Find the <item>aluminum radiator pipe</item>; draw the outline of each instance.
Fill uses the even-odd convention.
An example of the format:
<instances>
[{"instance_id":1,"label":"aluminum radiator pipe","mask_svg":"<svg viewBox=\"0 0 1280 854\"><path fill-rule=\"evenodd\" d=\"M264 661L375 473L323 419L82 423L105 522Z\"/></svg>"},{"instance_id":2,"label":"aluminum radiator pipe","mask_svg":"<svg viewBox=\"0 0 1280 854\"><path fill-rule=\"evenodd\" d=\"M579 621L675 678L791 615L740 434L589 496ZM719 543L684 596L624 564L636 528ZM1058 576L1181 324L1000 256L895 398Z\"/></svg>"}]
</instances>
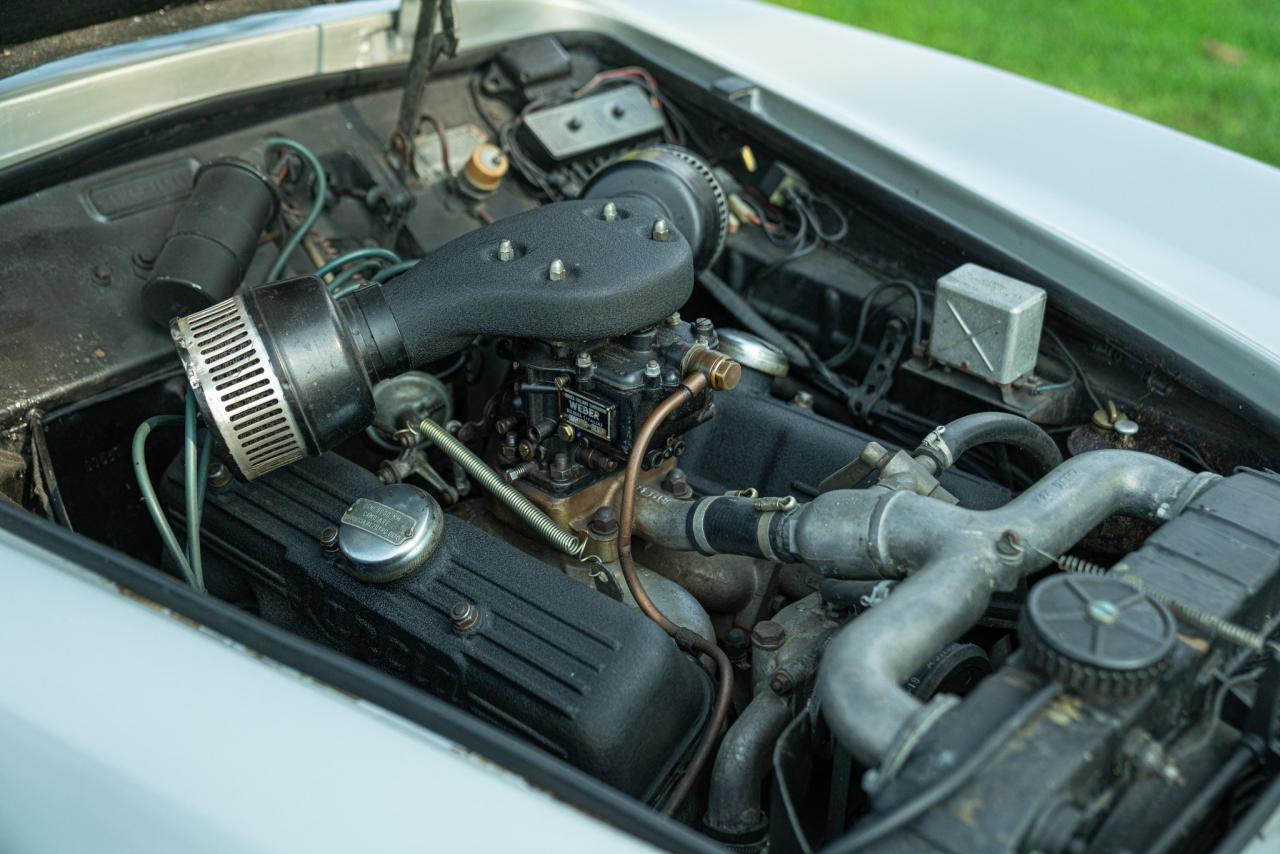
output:
<instances>
[{"instance_id":1,"label":"aluminum radiator pipe","mask_svg":"<svg viewBox=\"0 0 1280 854\"><path fill-rule=\"evenodd\" d=\"M1101 450L1067 460L1006 506L992 510L971 510L887 486L823 493L807 504L789 506L777 500L719 496L684 502L643 491L637 495L637 532L667 547L696 549L704 553L738 553L810 565L831 578L904 580L887 599L851 622L830 643L820 669L817 687L823 713L839 741L866 765L893 772L914 740L955 698L936 698L927 708L899 687L943 646L973 627L985 612L993 591L1014 589L1021 578L1053 563L1100 523L1117 514L1163 523L1177 514L1216 475L1197 475L1167 460L1135 451Z\"/></svg>"}]
</instances>

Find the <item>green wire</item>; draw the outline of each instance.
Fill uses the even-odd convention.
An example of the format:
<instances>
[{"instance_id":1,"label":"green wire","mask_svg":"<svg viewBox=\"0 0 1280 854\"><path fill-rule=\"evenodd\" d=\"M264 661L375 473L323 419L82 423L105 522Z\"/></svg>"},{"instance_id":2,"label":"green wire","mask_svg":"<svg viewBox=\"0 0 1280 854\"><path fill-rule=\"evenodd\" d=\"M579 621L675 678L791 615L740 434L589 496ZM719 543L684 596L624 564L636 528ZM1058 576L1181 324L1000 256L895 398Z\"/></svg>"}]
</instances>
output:
<instances>
[{"instance_id":1,"label":"green wire","mask_svg":"<svg viewBox=\"0 0 1280 854\"><path fill-rule=\"evenodd\" d=\"M366 268L364 264L349 269L330 283L331 293L334 299L343 298L353 293L365 283L349 281L352 276ZM421 259L405 260L384 268L372 277L372 281L381 284L417 265Z\"/></svg>"},{"instance_id":2,"label":"green wire","mask_svg":"<svg viewBox=\"0 0 1280 854\"><path fill-rule=\"evenodd\" d=\"M290 138L277 136L266 139L267 145L275 147L285 147L293 149L308 163L314 175L315 187L314 201L311 210L297 229L285 243L266 276L266 281L274 281L281 275L289 258L314 225L324 207L328 189L324 170L316 156L306 146Z\"/></svg>"},{"instance_id":3,"label":"green wire","mask_svg":"<svg viewBox=\"0 0 1280 854\"><path fill-rule=\"evenodd\" d=\"M206 489L208 481L208 471L211 463L212 441L212 433L206 430L203 434L199 460L198 483L199 487L198 502L200 509L200 516L202 517Z\"/></svg>"},{"instance_id":4,"label":"green wire","mask_svg":"<svg viewBox=\"0 0 1280 854\"><path fill-rule=\"evenodd\" d=\"M185 406L184 427L184 488L187 522L187 559L195 581L193 585L197 590L204 590L202 561L199 534L201 509L199 499L199 455L197 437L197 409L194 393L188 393Z\"/></svg>"},{"instance_id":5,"label":"green wire","mask_svg":"<svg viewBox=\"0 0 1280 854\"><path fill-rule=\"evenodd\" d=\"M359 273L366 273L372 269L377 269L382 266L382 262L377 260L367 260L354 265L345 270L334 278L329 284L330 291L336 296L340 291L344 291L344 286L351 282L356 288L362 283L350 281Z\"/></svg>"},{"instance_id":6,"label":"green wire","mask_svg":"<svg viewBox=\"0 0 1280 854\"><path fill-rule=\"evenodd\" d=\"M346 253L325 264L314 273L318 277L322 277L339 269L349 263L366 258L384 260L394 264L400 263L401 259L395 252L382 248L363 248Z\"/></svg>"},{"instance_id":7,"label":"green wire","mask_svg":"<svg viewBox=\"0 0 1280 854\"><path fill-rule=\"evenodd\" d=\"M176 426L185 423L182 416L162 415L148 418L139 425L135 432L132 443L132 462L139 489L148 512L164 544L179 566L188 583L196 588L196 580L191 567L169 524L161 508L146 467L145 454L146 439L153 428L160 426Z\"/></svg>"},{"instance_id":8,"label":"green wire","mask_svg":"<svg viewBox=\"0 0 1280 854\"><path fill-rule=\"evenodd\" d=\"M410 259L390 266L384 269L374 276L373 280L379 283L383 283L394 277L403 273L417 265L421 259Z\"/></svg>"}]
</instances>

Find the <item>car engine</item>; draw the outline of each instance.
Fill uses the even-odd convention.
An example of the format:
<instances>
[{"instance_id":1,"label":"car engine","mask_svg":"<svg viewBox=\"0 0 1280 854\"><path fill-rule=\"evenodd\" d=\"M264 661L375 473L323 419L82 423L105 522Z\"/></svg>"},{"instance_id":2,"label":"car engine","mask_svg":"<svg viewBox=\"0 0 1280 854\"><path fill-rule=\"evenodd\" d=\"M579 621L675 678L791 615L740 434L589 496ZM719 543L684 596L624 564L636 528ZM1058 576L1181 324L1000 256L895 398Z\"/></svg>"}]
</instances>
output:
<instances>
[{"instance_id":1,"label":"car engine","mask_svg":"<svg viewBox=\"0 0 1280 854\"><path fill-rule=\"evenodd\" d=\"M2 186L4 371L0 378L0 492L9 511L33 514L148 565L150 573L371 667L547 754L555 766L625 795L648 820L681 822L704 841L743 851L1198 851L1231 835L1278 769L1280 575L1280 441L1238 404L1193 381L1114 318L888 189L873 185L762 121L732 80L711 94L617 43L567 34L534 38L483 56L416 57L408 78L370 76L287 97L268 94Z\"/></svg>"}]
</instances>

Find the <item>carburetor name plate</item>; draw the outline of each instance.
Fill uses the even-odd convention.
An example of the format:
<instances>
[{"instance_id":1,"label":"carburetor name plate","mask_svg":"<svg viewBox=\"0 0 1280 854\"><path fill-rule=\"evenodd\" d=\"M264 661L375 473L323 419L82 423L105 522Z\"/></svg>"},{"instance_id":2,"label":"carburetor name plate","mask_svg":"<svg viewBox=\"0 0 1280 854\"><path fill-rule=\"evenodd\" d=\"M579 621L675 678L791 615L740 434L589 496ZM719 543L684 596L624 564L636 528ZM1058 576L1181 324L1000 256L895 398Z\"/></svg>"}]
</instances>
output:
<instances>
[{"instance_id":1,"label":"carburetor name plate","mask_svg":"<svg viewBox=\"0 0 1280 854\"><path fill-rule=\"evenodd\" d=\"M614 437L616 405L604 402L568 388L560 388L560 412L561 418L579 430L583 430L610 442Z\"/></svg>"}]
</instances>

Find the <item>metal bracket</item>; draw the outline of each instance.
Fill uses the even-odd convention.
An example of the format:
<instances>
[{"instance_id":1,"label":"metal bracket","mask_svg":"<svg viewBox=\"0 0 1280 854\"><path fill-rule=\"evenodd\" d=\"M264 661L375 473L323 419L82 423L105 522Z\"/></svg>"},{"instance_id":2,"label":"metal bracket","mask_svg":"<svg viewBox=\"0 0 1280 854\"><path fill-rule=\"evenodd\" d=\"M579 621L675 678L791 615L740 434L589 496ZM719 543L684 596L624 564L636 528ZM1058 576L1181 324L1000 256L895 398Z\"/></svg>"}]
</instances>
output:
<instances>
[{"instance_id":1,"label":"metal bracket","mask_svg":"<svg viewBox=\"0 0 1280 854\"><path fill-rule=\"evenodd\" d=\"M867 418L879 402L883 400L892 385L893 375L906 344L909 339L906 324L895 317L887 322L884 335L861 384L854 388L849 397L847 403L853 415L858 418Z\"/></svg>"}]
</instances>

